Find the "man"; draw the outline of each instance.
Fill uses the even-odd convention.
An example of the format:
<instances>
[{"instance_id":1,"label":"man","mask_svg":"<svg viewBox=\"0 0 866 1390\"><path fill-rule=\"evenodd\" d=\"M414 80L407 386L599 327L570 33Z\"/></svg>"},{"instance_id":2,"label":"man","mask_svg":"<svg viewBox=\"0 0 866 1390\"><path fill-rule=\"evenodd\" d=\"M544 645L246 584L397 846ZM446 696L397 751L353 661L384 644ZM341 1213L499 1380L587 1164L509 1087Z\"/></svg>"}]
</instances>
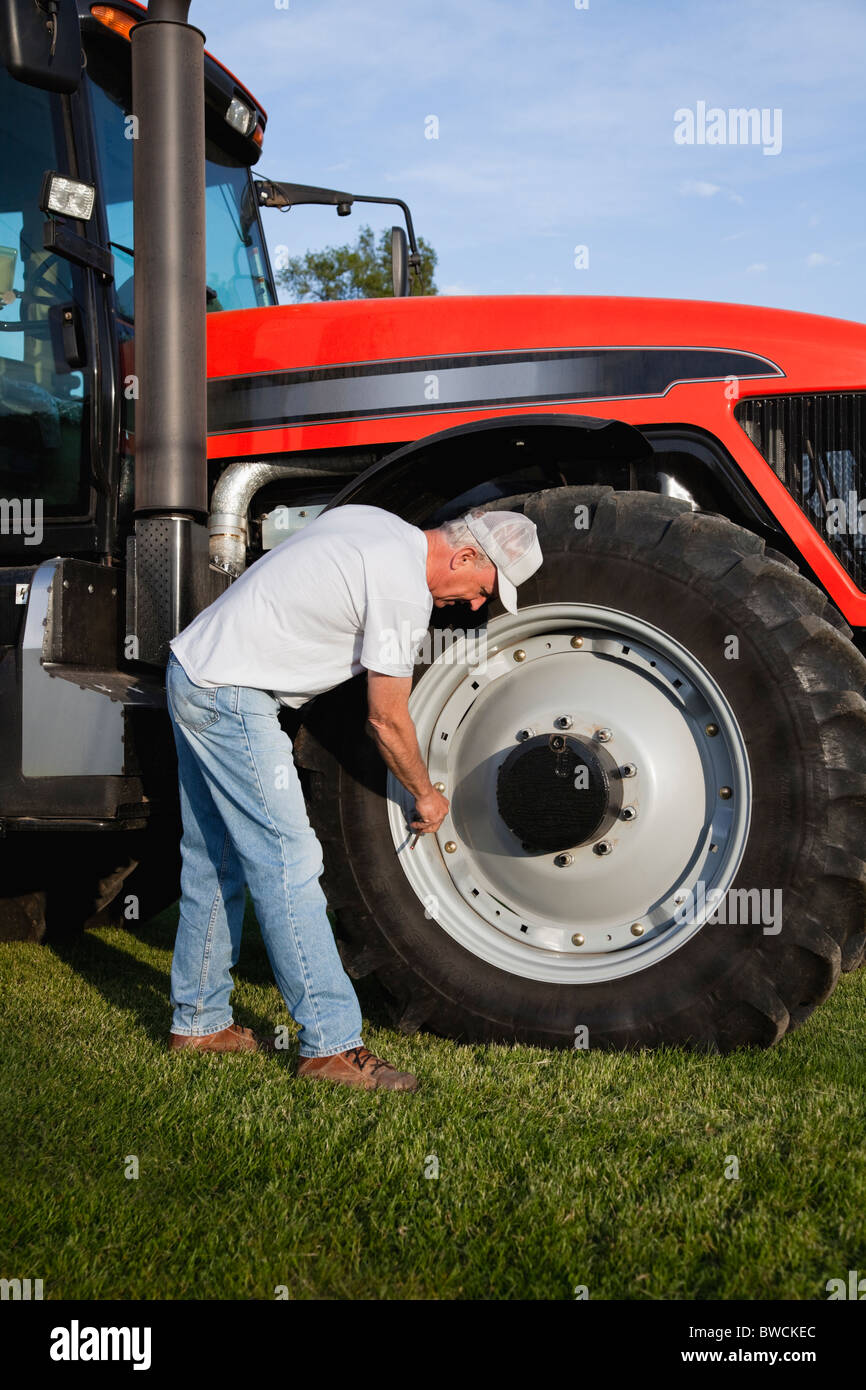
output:
<instances>
[{"instance_id":1,"label":"man","mask_svg":"<svg viewBox=\"0 0 866 1390\"><path fill-rule=\"evenodd\" d=\"M457 520L426 532L379 508L349 505L328 511L259 559L173 640L166 675L167 700L177 749L183 831L180 915L171 974L173 1014L170 1048L212 1051L273 1050L274 1045L233 1022L229 1001L241 937L245 882L250 891L276 982L300 1032L298 1076L363 1086L415 1091L418 1080L370 1053L363 1045L359 1001L340 960L319 881L323 866L321 848L308 820L289 739L277 720L280 704L295 708L366 669L369 729L387 765L415 799L414 833L434 833L447 815L449 802L432 786L408 709L415 652L428 628L431 609L463 601L476 611L496 592L509 612L517 612L516 588L543 562L534 524L519 513L473 510Z\"/></svg>"}]
</instances>

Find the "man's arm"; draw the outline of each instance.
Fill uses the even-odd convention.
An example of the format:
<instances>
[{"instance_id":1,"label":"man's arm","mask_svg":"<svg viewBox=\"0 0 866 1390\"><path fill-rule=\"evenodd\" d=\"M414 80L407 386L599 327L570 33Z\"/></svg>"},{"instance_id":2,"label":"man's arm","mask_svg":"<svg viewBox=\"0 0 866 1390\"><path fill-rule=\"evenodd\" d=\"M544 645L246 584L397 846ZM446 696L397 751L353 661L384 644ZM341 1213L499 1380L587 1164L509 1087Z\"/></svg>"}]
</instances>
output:
<instances>
[{"instance_id":1,"label":"man's arm","mask_svg":"<svg viewBox=\"0 0 866 1390\"><path fill-rule=\"evenodd\" d=\"M416 732L407 706L413 678L389 676L368 669L367 687L368 695L368 710L367 729L377 746L387 766L416 800L417 819L411 822L412 829L420 833L432 833L439 828L449 809L449 801L433 787L418 744Z\"/></svg>"}]
</instances>

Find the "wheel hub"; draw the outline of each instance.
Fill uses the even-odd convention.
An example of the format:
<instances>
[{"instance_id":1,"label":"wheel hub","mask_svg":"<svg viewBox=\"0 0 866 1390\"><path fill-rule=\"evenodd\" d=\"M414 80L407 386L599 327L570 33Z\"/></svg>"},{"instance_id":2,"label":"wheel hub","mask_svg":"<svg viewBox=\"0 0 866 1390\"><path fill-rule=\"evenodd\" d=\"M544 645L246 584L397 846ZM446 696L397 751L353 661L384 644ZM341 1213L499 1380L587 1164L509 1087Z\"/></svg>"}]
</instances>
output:
<instances>
[{"instance_id":1,"label":"wheel hub","mask_svg":"<svg viewBox=\"0 0 866 1390\"><path fill-rule=\"evenodd\" d=\"M613 980L649 967L683 945L703 924L706 913L690 911L709 889L724 893L736 874L748 836L751 802L750 772L742 733L721 689L703 666L671 636L635 616L592 604L539 604L489 621L483 662L469 642L433 663L413 691L409 706L433 783L442 785L451 807L440 830L409 850L412 797L389 775L389 820L400 862L427 915L466 949L501 969L528 978L560 982Z\"/></svg>"},{"instance_id":2,"label":"wheel hub","mask_svg":"<svg viewBox=\"0 0 866 1390\"><path fill-rule=\"evenodd\" d=\"M512 750L501 767L496 786L497 806L502 819L529 854L549 854L567 850L597 839L609 829L619 813L622 801L621 782L617 765L605 749L592 747L588 742L558 733L544 736L531 737Z\"/></svg>"}]
</instances>

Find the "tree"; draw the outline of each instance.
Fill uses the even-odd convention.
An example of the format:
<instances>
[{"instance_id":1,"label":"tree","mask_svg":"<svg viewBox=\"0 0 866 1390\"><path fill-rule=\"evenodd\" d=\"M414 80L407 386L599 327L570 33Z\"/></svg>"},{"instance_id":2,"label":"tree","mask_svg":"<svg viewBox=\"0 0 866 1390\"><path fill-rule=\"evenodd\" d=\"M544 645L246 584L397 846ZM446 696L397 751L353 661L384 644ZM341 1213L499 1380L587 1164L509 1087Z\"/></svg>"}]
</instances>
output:
<instances>
[{"instance_id":1,"label":"tree","mask_svg":"<svg viewBox=\"0 0 866 1390\"><path fill-rule=\"evenodd\" d=\"M390 243L391 233L386 227L376 241L371 226L365 225L360 229L356 243L329 247L291 258L276 276L279 287L287 290L293 302L375 298L393 296ZM419 275L410 276L410 295L434 295L438 292L433 279L437 258L435 251L423 238L418 238L418 245L422 260Z\"/></svg>"}]
</instances>

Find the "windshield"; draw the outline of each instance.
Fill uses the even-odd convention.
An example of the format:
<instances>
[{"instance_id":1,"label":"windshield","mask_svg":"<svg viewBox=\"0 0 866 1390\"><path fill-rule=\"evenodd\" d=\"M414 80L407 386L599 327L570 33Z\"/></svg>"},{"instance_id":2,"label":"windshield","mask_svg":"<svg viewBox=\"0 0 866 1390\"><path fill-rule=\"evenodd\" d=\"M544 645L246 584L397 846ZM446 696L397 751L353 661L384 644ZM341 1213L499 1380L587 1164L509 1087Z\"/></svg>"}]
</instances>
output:
<instances>
[{"instance_id":1,"label":"windshield","mask_svg":"<svg viewBox=\"0 0 866 1390\"><path fill-rule=\"evenodd\" d=\"M25 535L24 545L37 543L27 532L27 518L38 503L39 513L84 514L88 505L90 371L85 367L83 344L88 305L84 276L68 261L44 249L43 230L46 220L38 205L45 170L68 171L61 105L57 97L14 80L0 67L0 232L0 493L5 509L0 516L0 534Z\"/></svg>"},{"instance_id":2,"label":"windshield","mask_svg":"<svg viewBox=\"0 0 866 1390\"><path fill-rule=\"evenodd\" d=\"M209 130L206 145L206 238L208 311L251 308L275 303L248 167L240 165L217 144ZM132 321L134 292L132 173L132 142L127 117L129 113L128 68L122 69L116 61L118 50L114 42L91 38L87 52L87 72L102 190L114 256L118 310L123 318Z\"/></svg>"}]
</instances>

